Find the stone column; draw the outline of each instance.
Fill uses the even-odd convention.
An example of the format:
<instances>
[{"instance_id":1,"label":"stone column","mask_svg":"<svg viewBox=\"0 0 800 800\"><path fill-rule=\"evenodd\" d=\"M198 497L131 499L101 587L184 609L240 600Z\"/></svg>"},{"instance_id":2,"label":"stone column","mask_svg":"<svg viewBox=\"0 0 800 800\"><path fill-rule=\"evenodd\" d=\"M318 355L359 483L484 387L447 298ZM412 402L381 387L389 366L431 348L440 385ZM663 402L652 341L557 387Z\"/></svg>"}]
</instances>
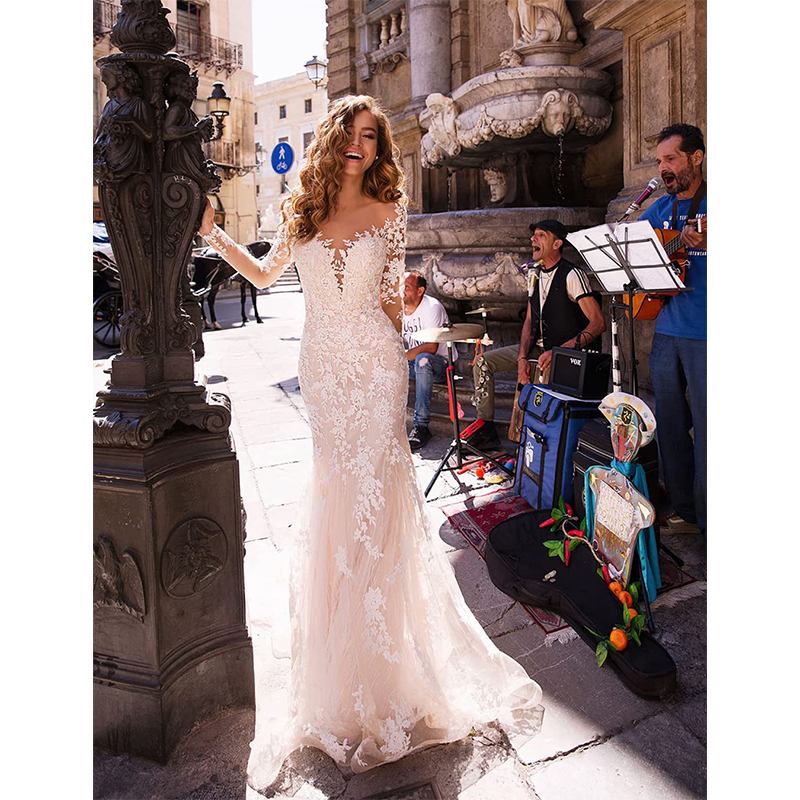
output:
<instances>
[{"instance_id":1,"label":"stone column","mask_svg":"<svg viewBox=\"0 0 800 800\"><path fill-rule=\"evenodd\" d=\"M252 649L246 627L243 576L243 527L238 465L229 430L231 415L229 398L195 383L193 351L197 328L184 309L185 271L208 192L220 188L214 165L204 157L201 142L213 134L211 118L198 119L191 109L198 79L171 49L176 42L160 0L124 0L110 40L120 50L97 61L110 96L98 124L94 148L94 167L103 214L121 277L123 304L121 354L113 358L110 382L99 394L94 416L94 741L99 747L165 761L177 742L196 722L224 708L253 705Z\"/></svg>"},{"instance_id":2,"label":"stone column","mask_svg":"<svg viewBox=\"0 0 800 800\"><path fill-rule=\"evenodd\" d=\"M424 107L425 98L432 93L448 94L450 90L451 64L450 0L408 0L410 43L411 87L412 99L408 110L417 111Z\"/></svg>"}]
</instances>

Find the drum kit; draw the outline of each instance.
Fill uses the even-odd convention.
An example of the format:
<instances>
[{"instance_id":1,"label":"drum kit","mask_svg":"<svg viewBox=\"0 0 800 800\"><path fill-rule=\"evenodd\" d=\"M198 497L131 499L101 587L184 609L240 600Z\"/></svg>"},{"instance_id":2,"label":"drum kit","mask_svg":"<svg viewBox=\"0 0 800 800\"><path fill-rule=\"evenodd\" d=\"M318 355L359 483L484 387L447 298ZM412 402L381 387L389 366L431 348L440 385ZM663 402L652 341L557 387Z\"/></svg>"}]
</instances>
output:
<instances>
[{"instance_id":1,"label":"drum kit","mask_svg":"<svg viewBox=\"0 0 800 800\"><path fill-rule=\"evenodd\" d=\"M515 473L499 460L479 450L468 442L461 439L458 412L459 407L456 392L456 381L462 379L454 372L453 344L456 342L486 345L493 343L488 334L487 314L501 309L497 307L480 307L467 313L467 315L481 315L483 324L471 323L458 323L425 329L414 333L414 339L419 342L432 343L445 343L448 351L448 366L446 372L449 399L450 415L453 422L454 438L440 462L434 475L424 492L426 497L441 473L446 470L451 471L462 469L464 461L463 456L464 450L479 458L492 462L500 469L513 478ZM453 454L456 458L456 466L448 465Z\"/></svg>"}]
</instances>

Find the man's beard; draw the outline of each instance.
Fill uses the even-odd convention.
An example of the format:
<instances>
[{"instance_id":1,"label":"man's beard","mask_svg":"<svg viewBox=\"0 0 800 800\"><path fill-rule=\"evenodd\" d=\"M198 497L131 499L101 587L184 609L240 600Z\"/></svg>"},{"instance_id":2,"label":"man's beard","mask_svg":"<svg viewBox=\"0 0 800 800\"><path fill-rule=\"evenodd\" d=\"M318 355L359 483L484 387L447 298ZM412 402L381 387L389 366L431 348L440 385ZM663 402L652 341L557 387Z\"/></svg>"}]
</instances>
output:
<instances>
[{"instance_id":1,"label":"man's beard","mask_svg":"<svg viewBox=\"0 0 800 800\"><path fill-rule=\"evenodd\" d=\"M674 183L670 185L665 184L666 192L671 195L679 194L688 190L692 183L695 179L697 174L693 164L690 161L686 169L679 172L675 173L669 171L662 173L662 181L666 177L675 177Z\"/></svg>"}]
</instances>

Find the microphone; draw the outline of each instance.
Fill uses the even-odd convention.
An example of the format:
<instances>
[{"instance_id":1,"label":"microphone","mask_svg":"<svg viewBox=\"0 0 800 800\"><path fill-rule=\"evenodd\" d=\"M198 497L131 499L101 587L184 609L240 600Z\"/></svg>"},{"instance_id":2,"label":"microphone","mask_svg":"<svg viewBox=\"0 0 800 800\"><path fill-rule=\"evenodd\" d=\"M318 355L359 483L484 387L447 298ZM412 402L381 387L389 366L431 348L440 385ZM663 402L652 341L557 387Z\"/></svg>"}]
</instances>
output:
<instances>
[{"instance_id":1,"label":"microphone","mask_svg":"<svg viewBox=\"0 0 800 800\"><path fill-rule=\"evenodd\" d=\"M634 212L639 210L641 206L657 189L659 185L659 180L655 178L652 178L645 189L627 209L619 221L624 219Z\"/></svg>"}]
</instances>

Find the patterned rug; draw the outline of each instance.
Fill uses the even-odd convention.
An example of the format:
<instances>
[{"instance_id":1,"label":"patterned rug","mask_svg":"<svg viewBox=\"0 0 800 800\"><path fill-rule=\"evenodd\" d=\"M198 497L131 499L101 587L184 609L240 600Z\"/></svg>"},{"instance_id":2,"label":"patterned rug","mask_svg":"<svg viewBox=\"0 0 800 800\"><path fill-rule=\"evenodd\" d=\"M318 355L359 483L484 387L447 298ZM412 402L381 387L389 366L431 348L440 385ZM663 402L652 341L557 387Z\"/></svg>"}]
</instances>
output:
<instances>
[{"instance_id":1,"label":"patterned rug","mask_svg":"<svg viewBox=\"0 0 800 800\"><path fill-rule=\"evenodd\" d=\"M496 525L517 514L532 510L528 503L520 496L514 494L506 487L463 498L454 503L444 504L439 507L450 523L483 558L488 535ZM659 562L662 582L662 587L652 608L670 607L686 598L705 593L705 582L698 581L679 568L668 558L661 558ZM549 611L519 603L545 635L545 643L548 647L554 642L566 643L577 638L577 634L561 617Z\"/></svg>"}]
</instances>

